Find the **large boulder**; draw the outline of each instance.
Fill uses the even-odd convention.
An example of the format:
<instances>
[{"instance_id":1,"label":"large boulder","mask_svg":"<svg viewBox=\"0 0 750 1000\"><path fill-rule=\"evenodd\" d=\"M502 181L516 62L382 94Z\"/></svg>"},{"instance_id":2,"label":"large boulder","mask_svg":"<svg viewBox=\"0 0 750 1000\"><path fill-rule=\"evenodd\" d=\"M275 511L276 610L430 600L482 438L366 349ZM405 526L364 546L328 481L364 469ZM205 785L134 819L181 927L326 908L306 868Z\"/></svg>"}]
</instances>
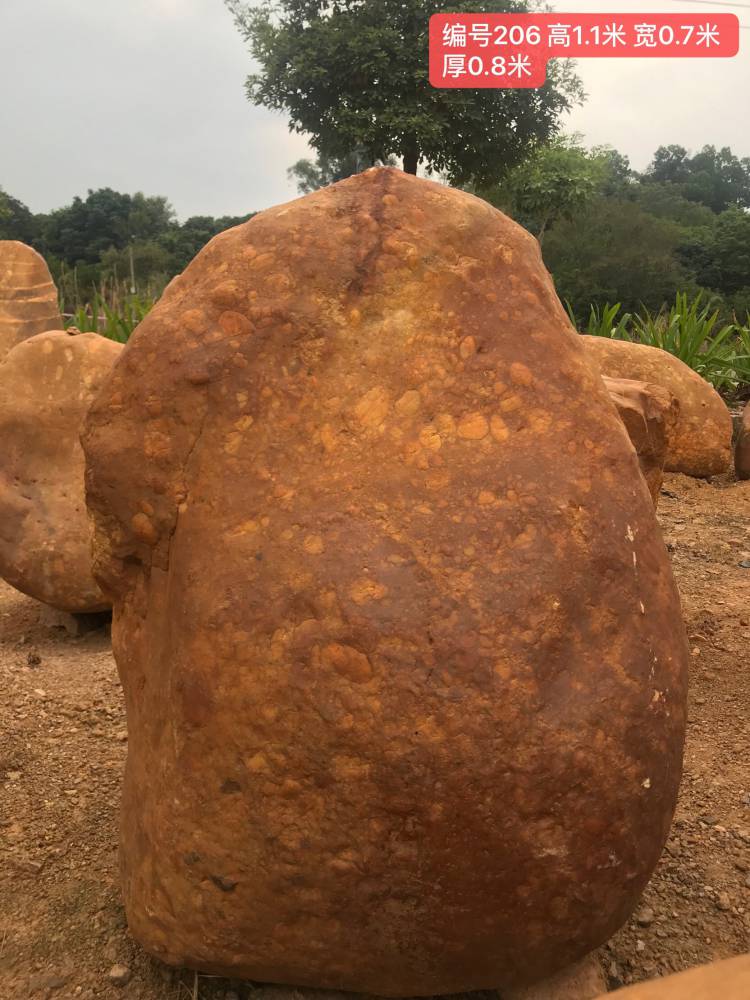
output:
<instances>
[{"instance_id":1,"label":"large boulder","mask_svg":"<svg viewBox=\"0 0 750 1000\"><path fill-rule=\"evenodd\" d=\"M728 408L712 386L680 360L667 352L647 345L600 337L584 336L583 344L603 375L652 383L664 387L679 401L679 415L668 451L665 470L701 478L728 472L731 466L732 420Z\"/></svg>"},{"instance_id":2,"label":"large boulder","mask_svg":"<svg viewBox=\"0 0 750 1000\"><path fill-rule=\"evenodd\" d=\"M639 984L617 992L617 1000L747 1000L750 996L750 955L714 963L671 976ZM606 1000L603 995L599 1000Z\"/></svg>"},{"instance_id":3,"label":"large boulder","mask_svg":"<svg viewBox=\"0 0 750 1000\"><path fill-rule=\"evenodd\" d=\"M679 415L679 403L671 393L663 387L633 380L610 378L604 375L603 380L637 454L641 470L655 507L657 506L662 484L669 443L674 434Z\"/></svg>"},{"instance_id":4,"label":"large boulder","mask_svg":"<svg viewBox=\"0 0 750 1000\"><path fill-rule=\"evenodd\" d=\"M750 401L745 406L741 418L739 431L735 445L734 456L735 470L737 478L741 480L746 480L750 479Z\"/></svg>"},{"instance_id":5,"label":"large boulder","mask_svg":"<svg viewBox=\"0 0 750 1000\"><path fill-rule=\"evenodd\" d=\"M54 330L24 340L8 353L0 367L0 576L17 589L60 610L73 613L105 610L110 605L92 577L90 528L84 500L84 461L79 439L81 423L89 405L123 347L94 333L76 334Z\"/></svg>"},{"instance_id":6,"label":"large boulder","mask_svg":"<svg viewBox=\"0 0 750 1000\"><path fill-rule=\"evenodd\" d=\"M534 239L481 199L389 169L375 169L259 216L211 241L140 326L91 409L83 436L97 578L114 601L113 644L125 690L130 734L122 813L123 887L130 931L167 963L250 979L394 995L432 994L522 984L549 976L606 940L629 916L660 854L670 824L681 770L687 655L677 592L637 459L607 394L558 302Z\"/></svg>"},{"instance_id":7,"label":"large boulder","mask_svg":"<svg viewBox=\"0 0 750 1000\"><path fill-rule=\"evenodd\" d=\"M20 242L0 240L0 361L18 343L37 334L54 329L62 329L63 323L59 312L57 292L44 258L30 247Z\"/></svg>"}]
</instances>

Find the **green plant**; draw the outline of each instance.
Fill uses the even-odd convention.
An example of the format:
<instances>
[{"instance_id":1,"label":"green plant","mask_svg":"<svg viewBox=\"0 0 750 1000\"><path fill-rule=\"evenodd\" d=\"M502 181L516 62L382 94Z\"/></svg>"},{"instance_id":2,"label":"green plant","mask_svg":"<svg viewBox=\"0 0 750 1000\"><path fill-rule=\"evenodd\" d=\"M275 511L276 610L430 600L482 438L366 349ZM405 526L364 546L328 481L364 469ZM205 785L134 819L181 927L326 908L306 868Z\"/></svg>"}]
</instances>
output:
<instances>
[{"instance_id":1,"label":"green plant","mask_svg":"<svg viewBox=\"0 0 750 1000\"><path fill-rule=\"evenodd\" d=\"M653 315L647 310L633 318L633 339L638 342L662 349L678 358L718 389L735 391L741 383L750 382L750 352L745 337L747 331L733 323L719 325L720 309L712 309L712 304L699 293L690 302L686 293L678 293L673 305Z\"/></svg>"},{"instance_id":2,"label":"green plant","mask_svg":"<svg viewBox=\"0 0 750 1000\"><path fill-rule=\"evenodd\" d=\"M112 340L122 343L126 343L134 329L145 317L153 306L155 301L152 297L142 297L137 294L128 294L114 302L108 303L100 292L95 290L90 300L85 305L80 305L70 317L71 324L83 332L96 332Z\"/></svg>"},{"instance_id":3,"label":"green plant","mask_svg":"<svg viewBox=\"0 0 750 1000\"><path fill-rule=\"evenodd\" d=\"M620 303L613 305L606 303L602 307L591 305L587 328L583 332L588 335L627 340L631 339L628 330L632 317L630 313L623 314L618 321L617 317L621 307ZM566 309L574 327L579 328L571 303L566 301Z\"/></svg>"}]
</instances>

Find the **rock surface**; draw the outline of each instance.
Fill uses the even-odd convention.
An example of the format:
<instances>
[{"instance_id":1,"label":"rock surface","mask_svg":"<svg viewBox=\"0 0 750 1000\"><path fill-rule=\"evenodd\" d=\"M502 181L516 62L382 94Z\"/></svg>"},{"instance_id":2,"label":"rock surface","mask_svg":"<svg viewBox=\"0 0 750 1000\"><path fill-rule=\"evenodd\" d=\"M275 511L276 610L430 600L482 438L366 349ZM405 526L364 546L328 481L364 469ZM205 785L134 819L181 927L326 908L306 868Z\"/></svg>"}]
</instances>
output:
<instances>
[{"instance_id":1,"label":"rock surface","mask_svg":"<svg viewBox=\"0 0 750 1000\"><path fill-rule=\"evenodd\" d=\"M15 588L61 611L73 613L103 611L109 606L92 576L90 527L84 500L84 461L79 439L82 420L89 405L123 347L94 333L76 334L53 330L20 342L0 365L0 575Z\"/></svg>"},{"instance_id":2,"label":"rock surface","mask_svg":"<svg viewBox=\"0 0 750 1000\"><path fill-rule=\"evenodd\" d=\"M655 506L657 506L663 478L669 443L674 434L679 416L679 402L667 389L660 386L632 380L610 378L604 375L603 380L638 456L640 467Z\"/></svg>"},{"instance_id":3,"label":"rock surface","mask_svg":"<svg viewBox=\"0 0 750 1000\"><path fill-rule=\"evenodd\" d=\"M750 956L744 956L705 966L676 975L633 986L616 993L618 1000L746 1000L750 995Z\"/></svg>"},{"instance_id":4,"label":"rock surface","mask_svg":"<svg viewBox=\"0 0 750 1000\"><path fill-rule=\"evenodd\" d=\"M52 329L62 329L63 323L59 313L57 292L44 258L30 247L18 241L0 241L0 362L15 345L32 336Z\"/></svg>"},{"instance_id":5,"label":"rock surface","mask_svg":"<svg viewBox=\"0 0 750 1000\"><path fill-rule=\"evenodd\" d=\"M211 241L142 323L91 409L84 436L97 577L114 601L113 646L125 688L130 737L122 814L123 883L129 928L146 949L169 963L261 981L407 996L523 986L566 967L606 940L633 910L668 835L681 770L687 652L676 589L650 501L617 414L558 302L534 239L483 201L394 170L373 170L261 215Z\"/></svg>"},{"instance_id":6,"label":"rock surface","mask_svg":"<svg viewBox=\"0 0 750 1000\"><path fill-rule=\"evenodd\" d=\"M681 361L665 351L645 345L601 337L584 336L584 346L605 376L643 381L665 387L679 402L679 415L667 454L665 470L702 478L727 472L731 466L732 421L728 408L712 386Z\"/></svg>"},{"instance_id":7,"label":"rock surface","mask_svg":"<svg viewBox=\"0 0 750 1000\"><path fill-rule=\"evenodd\" d=\"M745 406L742 415L739 432L735 446L734 457L736 475L739 480L746 480L750 479L750 401Z\"/></svg>"}]
</instances>

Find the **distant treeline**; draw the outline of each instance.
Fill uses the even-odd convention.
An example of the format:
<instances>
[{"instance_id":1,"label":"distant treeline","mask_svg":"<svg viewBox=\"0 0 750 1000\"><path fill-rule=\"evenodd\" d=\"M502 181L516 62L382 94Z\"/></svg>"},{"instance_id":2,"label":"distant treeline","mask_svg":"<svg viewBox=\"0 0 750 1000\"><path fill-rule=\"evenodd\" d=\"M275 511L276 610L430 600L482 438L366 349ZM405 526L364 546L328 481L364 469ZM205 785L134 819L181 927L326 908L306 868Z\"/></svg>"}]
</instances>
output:
<instances>
[{"instance_id":1,"label":"distant treeline","mask_svg":"<svg viewBox=\"0 0 750 1000\"><path fill-rule=\"evenodd\" d=\"M194 216L179 224L166 197L125 194L104 188L88 192L86 198L75 197L71 204L47 214L34 214L23 203L0 189L0 239L16 239L31 245L45 257L60 291L65 311L73 313L82 303L90 301L94 290L105 287L134 285L139 292L157 296L169 280L181 271L213 236L252 217L224 217Z\"/></svg>"}]
</instances>

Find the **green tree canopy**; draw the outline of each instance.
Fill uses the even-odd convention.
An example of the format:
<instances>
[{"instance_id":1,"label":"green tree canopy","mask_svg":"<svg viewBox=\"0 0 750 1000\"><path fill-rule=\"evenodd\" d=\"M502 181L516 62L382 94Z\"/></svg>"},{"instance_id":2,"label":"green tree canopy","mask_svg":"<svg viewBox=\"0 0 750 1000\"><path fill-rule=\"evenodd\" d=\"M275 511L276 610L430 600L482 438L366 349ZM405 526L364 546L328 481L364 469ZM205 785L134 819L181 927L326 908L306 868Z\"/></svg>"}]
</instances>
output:
<instances>
[{"instance_id":1,"label":"green tree canopy","mask_svg":"<svg viewBox=\"0 0 750 1000\"><path fill-rule=\"evenodd\" d=\"M34 216L25 204L8 194L0 187L0 240L16 240L31 244L38 234L38 224Z\"/></svg>"},{"instance_id":2,"label":"green tree canopy","mask_svg":"<svg viewBox=\"0 0 750 1000\"><path fill-rule=\"evenodd\" d=\"M85 200L75 196L71 205L59 209L47 216L42 228L42 241L45 251L67 261L71 265L79 262L93 264L99 261L101 254L112 248L122 249L133 240L147 241L156 237L174 222L174 212L165 197L147 197L141 193L130 195L105 188L94 191L90 190Z\"/></svg>"},{"instance_id":3,"label":"green tree canopy","mask_svg":"<svg viewBox=\"0 0 750 1000\"><path fill-rule=\"evenodd\" d=\"M430 15L439 12L508 12L529 10L534 4L525 0L314 0L261 0L257 5L241 0L225 0L260 69L247 78L248 97L256 104L288 113L291 130L309 135L311 146L326 157L343 159L354 149L364 148L371 163L394 155L403 158L404 169L415 174L419 163L459 184L474 181L485 186L497 182L507 169L521 162L536 145L546 142L557 133L561 113L582 99L582 90L570 64L563 61L550 64L548 82L539 89L432 89L428 77L428 31Z\"/></svg>"},{"instance_id":4,"label":"green tree canopy","mask_svg":"<svg viewBox=\"0 0 750 1000\"><path fill-rule=\"evenodd\" d=\"M541 243L548 228L561 219L572 219L602 187L604 183L615 171L622 170L622 164L612 158L613 151L586 151L575 138L557 140L534 151L529 159L511 171L502 183L492 190L482 192L483 197L509 212L523 225L535 234Z\"/></svg>"},{"instance_id":5,"label":"green tree canopy","mask_svg":"<svg viewBox=\"0 0 750 1000\"><path fill-rule=\"evenodd\" d=\"M644 176L644 180L679 185L682 193L687 200L703 204L717 214L731 207L750 208L750 158L740 159L727 147L717 150L713 145L707 145L692 157L681 145L660 146Z\"/></svg>"},{"instance_id":6,"label":"green tree canopy","mask_svg":"<svg viewBox=\"0 0 750 1000\"><path fill-rule=\"evenodd\" d=\"M625 311L635 311L643 304L656 311L679 290L691 286L691 279L677 258L676 250L682 237L682 229L672 221L654 217L629 200L613 197L597 196L572 218L560 221L549 233L544 246L545 263L552 273L561 299L570 301L577 315L588 315L590 303L621 302Z\"/></svg>"}]
</instances>

